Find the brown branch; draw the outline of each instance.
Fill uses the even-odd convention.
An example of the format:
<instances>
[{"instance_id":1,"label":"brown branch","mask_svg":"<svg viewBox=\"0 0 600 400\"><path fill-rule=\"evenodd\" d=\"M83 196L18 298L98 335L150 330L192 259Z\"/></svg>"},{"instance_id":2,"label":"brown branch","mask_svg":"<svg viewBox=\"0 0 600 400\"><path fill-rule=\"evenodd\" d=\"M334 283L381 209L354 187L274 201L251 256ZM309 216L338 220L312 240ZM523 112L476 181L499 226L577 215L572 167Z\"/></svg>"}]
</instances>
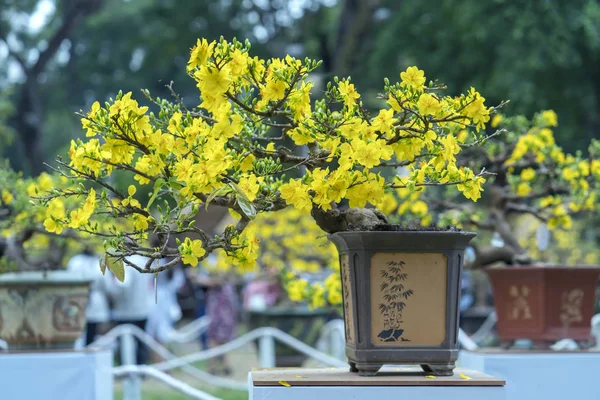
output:
<instances>
[{"instance_id":1,"label":"brown branch","mask_svg":"<svg viewBox=\"0 0 600 400\"><path fill-rule=\"evenodd\" d=\"M525 214L529 214L534 216L538 219L543 222L547 222L549 218L541 214L541 210L524 204L510 203L510 202L506 204L506 212L515 212Z\"/></svg>"}]
</instances>

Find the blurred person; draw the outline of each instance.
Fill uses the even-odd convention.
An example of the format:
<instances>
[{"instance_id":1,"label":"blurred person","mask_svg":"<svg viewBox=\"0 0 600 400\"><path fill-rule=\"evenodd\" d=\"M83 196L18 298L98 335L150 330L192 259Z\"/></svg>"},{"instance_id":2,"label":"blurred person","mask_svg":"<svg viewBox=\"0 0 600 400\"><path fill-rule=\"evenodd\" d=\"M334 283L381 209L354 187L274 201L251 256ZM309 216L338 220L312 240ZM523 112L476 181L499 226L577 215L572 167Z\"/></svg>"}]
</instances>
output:
<instances>
[{"instance_id":1,"label":"blurred person","mask_svg":"<svg viewBox=\"0 0 600 400\"><path fill-rule=\"evenodd\" d=\"M247 310L262 311L270 307L275 305L280 298L282 293L282 287L276 268L267 268L265 274L249 281L244 288L243 297L243 307Z\"/></svg>"},{"instance_id":2,"label":"blurred person","mask_svg":"<svg viewBox=\"0 0 600 400\"><path fill-rule=\"evenodd\" d=\"M207 330L208 343L210 347L215 347L226 343L234 339L237 329L237 324L239 309L239 302L233 277L228 274L215 274L212 279L208 280L206 283L208 287L206 308L207 314L210 318L210 324ZM232 371L226 360L225 355L221 355L210 360L209 367L209 373L216 375L230 375Z\"/></svg>"},{"instance_id":3,"label":"blurred person","mask_svg":"<svg viewBox=\"0 0 600 400\"><path fill-rule=\"evenodd\" d=\"M126 268L125 277L124 282L119 282L113 275L107 286L107 291L112 301L112 319L117 325L126 324L132 324L145 331L148 317L154 302L155 295L154 278L153 274L141 273L132 268ZM136 362L138 365L145 364L148 359L148 349L143 343L136 338ZM128 256L126 260L141 268L145 266L148 258L137 255Z\"/></svg>"},{"instance_id":4,"label":"blurred person","mask_svg":"<svg viewBox=\"0 0 600 400\"><path fill-rule=\"evenodd\" d=\"M93 250L90 246L85 246L82 252L74 256L68 261L66 269L82 275L91 280L88 305L86 311L85 347L93 342L98 331L98 326L109 321L110 317L109 306L106 292L107 288L108 275L103 275L100 269L100 258Z\"/></svg>"},{"instance_id":5,"label":"blurred person","mask_svg":"<svg viewBox=\"0 0 600 400\"><path fill-rule=\"evenodd\" d=\"M196 303L195 318L198 319L207 315L207 302L210 277L203 270L198 269L197 273L194 274L190 273L189 277L194 286L194 295ZM206 351L209 348L208 343L208 337L205 331L200 334L199 340L201 348ZM211 255L207 258L209 259L214 256ZM191 269L187 270L191 272Z\"/></svg>"},{"instance_id":6,"label":"blurred person","mask_svg":"<svg viewBox=\"0 0 600 400\"><path fill-rule=\"evenodd\" d=\"M177 299L177 293L184 285L186 281L184 272L180 264L170 269L159 273L156 279L156 300L152 306L149 314L146 328L146 332L159 342L163 343L167 342L176 322L180 320L182 316L182 311ZM173 260L165 258L159 261L159 265L163 265ZM155 240L152 246L156 247L160 245Z\"/></svg>"}]
</instances>

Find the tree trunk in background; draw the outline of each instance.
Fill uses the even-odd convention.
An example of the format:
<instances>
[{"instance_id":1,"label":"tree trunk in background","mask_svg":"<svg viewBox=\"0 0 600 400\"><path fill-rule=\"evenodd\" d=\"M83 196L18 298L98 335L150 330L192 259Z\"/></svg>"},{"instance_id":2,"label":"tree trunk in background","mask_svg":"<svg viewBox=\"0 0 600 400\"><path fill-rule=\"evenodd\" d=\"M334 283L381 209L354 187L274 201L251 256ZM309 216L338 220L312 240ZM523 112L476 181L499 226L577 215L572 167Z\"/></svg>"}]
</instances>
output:
<instances>
[{"instance_id":1,"label":"tree trunk in background","mask_svg":"<svg viewBox=\"0 0 600 400\"><path fill-rule=\"evenodd\" d=\"M44 118L43 111L43 106L40 101L38 81L40 74L44 71L59 49L64 40L69 39L76 27L90 15L99 10L104 0L72 0L63 2L64 11L60 25L48 40L46 49L41 52L37 60L33 65L29 66L24 62L26 58L16 54L10 53L17 61L22 68L25 79L18 94L18 100L13 121L18 137L22 144L30 173L36 175L43 171L44 156L41 145L43 132L42 123Z\"/></svg>"},{"instance_id":2,"label":"tree trunk in background","mask_svg":"<svg viewBox=\"0 0 600 400\"><path fill-rule=\"evenodd\" d=\"M356 58L359 53L358 49L370 32L373 20L373 14L379 5L379 0L345 0L341 11L335 47L333 53L333 72L340 77L344 77L350 74L355 63Z\"/></svg>"}]
</instances>

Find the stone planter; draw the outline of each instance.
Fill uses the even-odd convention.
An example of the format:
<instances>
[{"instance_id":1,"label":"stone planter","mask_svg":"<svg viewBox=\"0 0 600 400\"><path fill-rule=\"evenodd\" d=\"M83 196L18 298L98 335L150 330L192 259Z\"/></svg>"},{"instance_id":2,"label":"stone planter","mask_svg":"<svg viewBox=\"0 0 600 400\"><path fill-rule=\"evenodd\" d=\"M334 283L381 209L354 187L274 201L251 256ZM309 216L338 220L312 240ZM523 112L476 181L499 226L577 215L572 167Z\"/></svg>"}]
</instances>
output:
<instances>
[{"instance_id":1,"label":"stone planter","mask_svg":"<svg viewBox=\"0 0 600 400\"><path fill-rule=\"evenodd\" d=\"M467 232L435 231L354 232L338 232L329 236L339 251L344 302L344 316L346 328L346 352L351 370L362 375L375 375L383 364L418 364L429 374L444 376L452 375L458 355L458 330L460 283L464 249L475 234Z\"/></svg>"},{"instance_id":2,"label":"stone planter","mask_svg":"<svg viewBox=\"0 0 600 400\"><path fill-rule=\"evenodd\" d=\"M314 310L312 311L305 307L289 307L281 308L275 307L270 309L262 311L248 311L250 330L267 326L277 328L287 333L312 347L315 347L320 335L322 329L325 324L330 313L325 310ZM275 367L301 367L307 356L284 344L276 341L275 348Z\"/></svg>"},{"instance_id":3,"label":"stone planter","mask_svg":"<svg viewBox=\"0 0 600 400\"><path fill-rule=\"evenodd\" d=\"M546 347L556 341L565 338L570 338L577 341L584 347L589 346L591 339L591 321L594 311L597 283L600 275L600 266L574 266L570 267L554 266L528 266L526 267L493 267L486 270L491 281L497 318L497 330L504 347L508 346L516 339L531 339L538 347Z\"/></svg>"},{"instance_id":4,"label":"stone planter","mask_svg":"<svg viewBox=\"0 0 600 400\"><path fill-rule=\"evenodd\" d=\"M76 339L80 337L86 325L86 309L88 301L90 279L67 271L50 271L46 273L37 272L31 272L0 274L0 339L6 341L10 349L49 349L72 348Z\"/></svg>"}]
</instances>

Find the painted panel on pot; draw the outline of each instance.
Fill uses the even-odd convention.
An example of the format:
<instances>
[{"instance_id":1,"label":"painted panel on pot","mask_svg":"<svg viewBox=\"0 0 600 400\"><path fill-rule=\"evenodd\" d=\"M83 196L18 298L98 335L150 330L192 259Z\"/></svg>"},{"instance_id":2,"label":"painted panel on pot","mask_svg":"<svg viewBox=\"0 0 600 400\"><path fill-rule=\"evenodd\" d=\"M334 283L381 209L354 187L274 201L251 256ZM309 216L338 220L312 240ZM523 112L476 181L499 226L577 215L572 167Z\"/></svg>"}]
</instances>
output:
<instances>
[{"instance_id":1,"label":"painted panel on pot","mask_svg":"<svg viewBox=\"0 0 600 400\"><path fill-rule=\"evenodd\" d=\"M353 298L351 288L351 282L350 275L351 273L349 259L349 255L345 254L340 259L342 281L344 298L344 313L346 336L346 343L355 344L354 331L354 315Z\"/></svg>"},{"instance_id":2,"label":"painted panel on pot","mask_svg":"<svg viewBox=\"0 0 600 400\"><path fill-rule=\"evenodd\" d=\"M21 346L36 345L43 347L56 343L74 342L82 333L86 321L85 312L88 300L88 291L87 284L80 286L45 286L41 287L19 286L0 287L0 337L11 345Z\"/></svg>"},{"instance_id":3,"label":"painted panel on pot","mask_svg":"<svg viewBox=\"0 0 600 400\"><path fill-rule=\"evenodd\" d=\"M433 346L440 345L446 338L446 299L447 277L447 256L439 253L377 253L372 256L370 274L371 296L371 342L378 346Z\"/></svg>"}]
</instances>

